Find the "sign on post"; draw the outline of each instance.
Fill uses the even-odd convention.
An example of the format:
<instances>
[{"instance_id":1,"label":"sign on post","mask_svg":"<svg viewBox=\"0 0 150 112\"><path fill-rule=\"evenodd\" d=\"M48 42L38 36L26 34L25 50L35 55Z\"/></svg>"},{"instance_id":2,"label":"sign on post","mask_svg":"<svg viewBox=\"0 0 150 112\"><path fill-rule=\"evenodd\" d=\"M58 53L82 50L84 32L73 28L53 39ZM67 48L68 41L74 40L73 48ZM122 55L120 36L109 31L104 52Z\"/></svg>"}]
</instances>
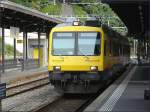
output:
<instances>
[{"instance_id":1,"label":"sign on post","mask_svg":"<svg viewBox=\"0 0 150 112\"><path fill-rule=\"evenodd\" d=\"M10 30L10 37L13 38L17 39L19 36L19 28L17 27L12 27L11 25Z\"/></svg>"},{"instance_id":2,"label":"sign on post","mask_svg":"<svg viewBox=\"0 0 150 112\"><path fill-rule=\"evenodd\" d=\"M5 97L6 99L6 83L1 83L0 86L0 100L4 99Z\"/></svg>"}]
</instances>

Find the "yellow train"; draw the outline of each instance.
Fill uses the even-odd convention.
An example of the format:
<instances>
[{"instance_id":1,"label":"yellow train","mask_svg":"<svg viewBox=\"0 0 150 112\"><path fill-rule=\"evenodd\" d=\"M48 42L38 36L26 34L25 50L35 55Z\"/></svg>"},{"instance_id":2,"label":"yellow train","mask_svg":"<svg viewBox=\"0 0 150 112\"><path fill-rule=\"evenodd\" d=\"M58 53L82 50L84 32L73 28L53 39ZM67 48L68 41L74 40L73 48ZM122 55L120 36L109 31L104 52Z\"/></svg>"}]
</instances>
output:
<instances>
[{"instance_id":1,"label":"yellow train","mask_svg":"<svg viewBox=\"0 0 150 112\"><path fill-rule=\"evenodd\" d=\"M57 27L53 28L50 34L49 45L49 62L48 66L49 74L49 78L52 85L54 85L57 90L61 92L68 93L95 93L102 85L115 76L115 73L123 69L124 66L129 63L130 48L129 41L124 37L112 30L107 27L80 26L76 25L78 26L69 26Z\"/></svg>"}]
</instances>

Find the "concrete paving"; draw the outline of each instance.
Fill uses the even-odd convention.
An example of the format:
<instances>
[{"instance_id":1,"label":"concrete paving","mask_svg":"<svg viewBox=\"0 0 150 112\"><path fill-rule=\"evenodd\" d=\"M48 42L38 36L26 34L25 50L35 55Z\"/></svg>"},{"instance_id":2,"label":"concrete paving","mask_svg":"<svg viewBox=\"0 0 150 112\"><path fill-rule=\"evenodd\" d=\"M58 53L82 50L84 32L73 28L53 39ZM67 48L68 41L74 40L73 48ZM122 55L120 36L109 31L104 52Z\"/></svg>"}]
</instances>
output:
<instances>
[{"instance_id":1,"label":"concrete paving","mask_svg":"<svg viewBox=\"0 0 150 112\"><path fill-rule=\"evenodd\" d=\"M139 66L135 66L130 72L125 75L127 76L123 78L122 76L99 96L98 98L85 109L84 112L106 112L106 111L113 112L149 112L150 110L150 100L145 100L144 97L144 90L149 89L150 85L150 68L149 64L143 64ZM121 83L118 83L119 82Z\"/></svg>"},{"instance_id":2,"label":"concrete paving","mask_svg":"<svg viewBox=\"0 0 150 112\"><path fill-rule=\"evenodd\" d=\"M47 72L48 71L47 67L39 67L41 68L32 69L23 71L19 70L13 70L15 69L11 70L11 68L8 72L7 70L6 72L1 74L1 82L4 83L8 83L12 80L14 80L19 77L23 77L32 75L38 73Z\"/></svg>"},{"instance_id":3,"label":"concrete paving","mask_svg":"<svg viewBox=\"0 0 150 112\"><path fill-rule=\"evenodd\" d=\"M29 111L31 112L41 107L42 106L52 102L58 98L61 97L61 94L57 93L54 89L54 87L49 84L50 85L47 85L43 87L36 89L32 91L27 92L11 97L10 97L6 99L2 100L2 108L3 112L8 111L13 111L18 112L16 111L21 112L19 111L25 112Z\"/></svg>"}]
</instances>

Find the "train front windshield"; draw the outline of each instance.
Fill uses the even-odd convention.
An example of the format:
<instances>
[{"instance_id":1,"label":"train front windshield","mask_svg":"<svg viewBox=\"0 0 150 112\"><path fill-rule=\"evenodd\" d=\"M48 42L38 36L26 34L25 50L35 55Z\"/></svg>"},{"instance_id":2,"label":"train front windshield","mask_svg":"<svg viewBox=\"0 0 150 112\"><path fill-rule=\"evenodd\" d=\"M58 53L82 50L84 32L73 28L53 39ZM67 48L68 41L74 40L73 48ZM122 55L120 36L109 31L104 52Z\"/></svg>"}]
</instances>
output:
<instances>
[{"instance_id":1,"label":"train front windshield","mask_svg":"<svg viewBox=\"0 0 150 112\"><path fill-rule=\"evenodd\" d=\"M53 34L53 55L58 55L65 56L67 55L76 56L76 55L81 56L86 55L87 56L100 55L100 45L101 47L100 42L101 44L100 39L100 33L94 32L66 32L60 33L58 32Z\"/></svg>"}]
</instances>

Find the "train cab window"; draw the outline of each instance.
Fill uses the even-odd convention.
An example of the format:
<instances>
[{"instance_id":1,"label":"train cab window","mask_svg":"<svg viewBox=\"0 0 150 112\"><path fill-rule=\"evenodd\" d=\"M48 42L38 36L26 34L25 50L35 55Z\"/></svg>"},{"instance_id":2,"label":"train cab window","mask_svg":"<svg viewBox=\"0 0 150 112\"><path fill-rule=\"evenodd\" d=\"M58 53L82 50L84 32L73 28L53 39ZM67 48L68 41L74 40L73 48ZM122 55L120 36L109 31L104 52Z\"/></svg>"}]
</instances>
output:
<instances>
[{"instance_id":1,"label":"train cab window","mask_svg":"<svg viewBox=\"0 0 150 112\"><path fill-rule=\"evenodd\" d=\"M110 39L109 44L109 56L112 56L112 41Z\"/></svg>"},{"instance_id":2,"label":"train cab window","mask_svg":"<svg viewBox=\"0 0 150 112\"><path fill-rule=\"evenodd\" d=\"M78 33L78 50L77 55L100 55L100 48L101 50L100 43L100 33L94 32L86 32L82 33Z\"/></svg>"},{"instance_id":3,"label":"train cab window","mask_svg":"<svg viewBox=\"0 0 150 112\"><path fill-rule=\"evenodd\" d=\"M53 36L53 51L52 49L53 55L74 55L75 51L75 33L69 33L63 32L65 33L54 33Z\"/></svg>"}]
</instances>

